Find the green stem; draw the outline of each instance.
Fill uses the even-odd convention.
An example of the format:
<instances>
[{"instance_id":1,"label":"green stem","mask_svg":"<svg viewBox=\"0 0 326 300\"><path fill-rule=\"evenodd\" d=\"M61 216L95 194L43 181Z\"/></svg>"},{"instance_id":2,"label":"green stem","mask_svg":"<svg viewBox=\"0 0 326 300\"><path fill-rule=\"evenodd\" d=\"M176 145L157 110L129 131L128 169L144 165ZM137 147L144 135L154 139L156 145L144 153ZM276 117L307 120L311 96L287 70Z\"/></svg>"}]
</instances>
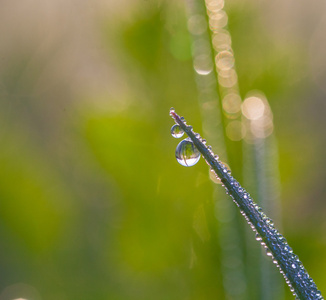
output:
<instances>
[{"instance_id":1,"label":"green stem","mask_svg":"<svg viewBox=\"0 0 326 300\"><path fill-rule=\"evenodd\" d=\"M256 234L256 240L260 241L263 247L266 249L267 255L272 257L273 261L283 275L293 294L300 300L319 300L324 299L313 280L308 274L298 256L294 254L292 249L288 244L286 240L275 228L272 220L268 218L259 206L252 200L250 196L231 175L231 172L218 160L218 156L214 155L210 147L205 144L198 134L193 131L191 126L187 125L184 119L181 119L171 107L170 114L177 123L189 137L200 152L208 164L214 171L221 181L226 190L240 210L241 214L244 216L248 223Z\"/></svg>"}]
</instances>

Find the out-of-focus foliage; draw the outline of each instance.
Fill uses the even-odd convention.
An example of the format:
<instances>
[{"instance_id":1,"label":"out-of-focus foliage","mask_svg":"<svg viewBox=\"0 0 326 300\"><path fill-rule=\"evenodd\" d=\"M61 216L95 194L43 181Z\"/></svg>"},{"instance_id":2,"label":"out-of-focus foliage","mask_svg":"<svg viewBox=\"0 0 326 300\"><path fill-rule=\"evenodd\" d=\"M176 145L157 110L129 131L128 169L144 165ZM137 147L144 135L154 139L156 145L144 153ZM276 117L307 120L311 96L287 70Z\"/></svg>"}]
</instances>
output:
<instances>
[{"instance_id":1,"label":"out-of-focus foliage","mask_svg":"<svg viewBox=\"0 0 326 300\"><path fill-rule=\"evenodd\" d=\"M90 4L83 1L35 1L24 3L17 1L3 1L0 12L0 220L1 258L0 299L208 299L223 298L219 240L207 165L202 161L192 168L185 168L177 164L173 154L178 141L170 136L171 120L168 115L169 108L174 105L199 132L200 123L185 10L183 1L95 1ZM324 157L325 92L321 83L325 69L324 58L308 46L324 42L314 18L326 17L313 5L308 12L299 9L294 17L282 6L236 1L226 6L242 94L256 87L266 93L274 113L277 138L279 142L285 236L296 251L321 290L325 291L324 278L326 241L324 235L325 195L324 186L326 165ZM278 15L289 18L293 27L282 19L275 24ZM313 50L320 59L319 70ZM305 15L308 21L302 24Z\"/></svg>"}]
</instances>

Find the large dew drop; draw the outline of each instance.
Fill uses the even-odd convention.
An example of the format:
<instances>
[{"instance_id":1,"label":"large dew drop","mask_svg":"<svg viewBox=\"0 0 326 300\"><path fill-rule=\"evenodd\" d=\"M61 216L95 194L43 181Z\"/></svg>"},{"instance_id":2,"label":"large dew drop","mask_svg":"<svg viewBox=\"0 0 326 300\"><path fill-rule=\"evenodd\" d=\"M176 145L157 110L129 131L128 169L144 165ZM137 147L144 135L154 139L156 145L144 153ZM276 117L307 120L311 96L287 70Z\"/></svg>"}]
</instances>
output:
<instances>
[{"instance_id":1,"label":"large dew drop","mask_svg":"<svg viewBox=\"0 0 326 300\"><path fill-rule=\"evenodd\" d=\"M171 131L171 135L175 138L180 138L184 135L184 131L183 130L179 125L176 124L172 126Z\"/></svg>"},{"instance_id":2,"label":"large dew drop","mask_svg":"<svg viewBox=\"0 0 326 300\"><path fill-rule=\"evenodd\" d=\"M191 140L187 138L183 140L177 145L175 154L176 156L177 161L182 165L188 167L195 165L199 160L200 158L200 153Z\"/></svg>"}]
</instances>

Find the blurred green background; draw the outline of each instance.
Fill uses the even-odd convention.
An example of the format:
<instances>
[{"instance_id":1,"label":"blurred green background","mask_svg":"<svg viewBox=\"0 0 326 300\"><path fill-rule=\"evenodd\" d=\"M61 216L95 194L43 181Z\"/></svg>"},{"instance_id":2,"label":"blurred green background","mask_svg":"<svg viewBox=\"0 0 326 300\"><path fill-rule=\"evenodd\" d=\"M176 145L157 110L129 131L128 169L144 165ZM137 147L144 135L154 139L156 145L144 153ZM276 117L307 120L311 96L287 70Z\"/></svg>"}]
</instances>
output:
<instances>
[{"instance_id":1,"label":"blurred green background","mask_svg":"<svg viewBox=\"0 0 326 300\"><path fill-rule=\"evenodd\" d=\"M4 1L0 5L0 246L0 300L21 299L35 300L44 299L237 299L225 296L218 230L219 223L214 214L213 187L208 175L208 167L202 160L192 168L184 168L175 161L174 152L178 141L171 137L170 130L173 122L168 113L171 106L184 116L197 132L202 133L186 14L184 2L156 0L88 1L79 0L57 1ZM325 157L326 129L326 57L324 53L326 42L326 9L324 1L243 1L233 0L226 3L241 95L253 89L260 89L266 94L274 115L275 134L278 142L281 186L282 231L321 291L326 291L326 218L326 161ZM284 299L294 299L290 292L286 290Z\"/></svg>"}]
</instances>

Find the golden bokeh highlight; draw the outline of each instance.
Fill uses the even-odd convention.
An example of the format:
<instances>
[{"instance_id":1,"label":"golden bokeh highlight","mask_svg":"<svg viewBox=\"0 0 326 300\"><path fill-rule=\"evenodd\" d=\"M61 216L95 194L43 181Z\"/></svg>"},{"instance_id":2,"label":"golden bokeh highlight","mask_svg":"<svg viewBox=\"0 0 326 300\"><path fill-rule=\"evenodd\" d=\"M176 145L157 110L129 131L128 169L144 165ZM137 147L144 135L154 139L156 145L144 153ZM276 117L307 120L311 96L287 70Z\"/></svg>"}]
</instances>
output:
<instances>
[{"instance_id":1,"label":"golden bokeh highlight","mask_svg":"<svg viewBox=\"0 0 326 300\"><path fill-rule=\"evenodd\" d=\"M226 163L225 162L221 162L221 165L225 167L228 171L232 171L231 170L230 166Z\"/></svg>"},{"instance_id":2,"label":"golden bokeh highlight","mask_svg":"<svg viewBox=\"0 0 326 300\"><path fill-rule=\"evenodd\" d=\"M256 96L251 96L253 97L246 98L243 103L242 106L242 112L245 117L250 120L257 120L261 118L263 116L264 112L265 106L261 98Z\"/></svg>"},{"instance_id":3,"label":"golden bokeh highlight","mask_svg":"<svg viewBox=\"0 0 326 300\"><path fill-rule=\"evenodd\" d=\"M263 94L256 92L248 94L243 104L239 91L238 77L235 65L235 59L232 47L232 39L227 27L228 23L228 16L224 9L224 0L205 0L208 19L208 27L210 31L211 44L214 52L208 51L214 59L216 73L211 71L207 76L199 76L197 84L205 82L205 85L201 84L202 93L209 101L216 101L217 98L212 97L213 93L209 94L203 91L208 91L207 87L212 88L216 82L215 74L217 74L218 88L218 92L222 100L222 108L224 119L225 130L224 134L231 142L245 141L249 143L255 143L258 138L264 138L273 132L273 117L266 98ZM230 247L223 247L228 241L226 237L222 243L222 251L223 261L226 268L224 278L231 278L237 282L238 292L235 292L234 285L224 284L225 292L229 299L234 298L238 299L241 294L245 292L246 286L244 271L240 268L232 269L232 263L227 260L230 256ZM217 211L216 216L219 221L225 223L221 228L221 233L226 230L233 233L223 235L228 236L236 237L236 232L234 226L231 222L234 216L228 205L222 201L218 201L216 205ZM209 178L217 185L222 183L213 170L209 170ZM203 127L205 133L215 130L217 131L217 127L212 127L208 121ZM205 118L212 111L207 106ZM204 75L202 70L207 68L196 68Z\"/></svg>"},{"instance_id":4,"label":"golden bokeh highlight","mask_svg":"<svg viewBox=\"0 0 326 300\"><path fill-rule=\"evenodd\" d=\"M214 12L210 11L209 18L209 26L212 32L217 31L226 26L228 22L228 17L225 11L223 10L219 10L218 12Z\"/></svg>"},{"instance_id":5,"label":"golden bokeh highlight","mask_svg":"<svg viewBox=\"0 0 326 300\"><path fill-rule=\"evenodd\" d=\"M224 9L224 1L218 0L205 0L209 22L209 27L211 31L211 39L213 48L215 52L215 66L220 94L223 100L222 101L223 115L227 118L226 125L226 136L233 141L238 141L244 138L245 132L245 127L240 119L241 115L241 98L239 93L238 76L235 67L235 58L233 53L231 36L226 27L228 23L228 17Z\"/></svg>"},{"instance_id":6,"label":"golden bokeh highlight","mask_svg":"<svg viewBox=\"0 0 326 300\"><path fill-rule=\"evenodd\" d=\"M219 97L216 85L217 78L215 72L213 72L215 67L214 56L209 29L209 21L207 17L199 7L196 2L188 1L187 0L186 5L188 16L188 28L192 41L191 49L194 69L196 74L195 79L198 92L198 99L200 104L201 114L204 116L202 125L203 129L203 133L210 141L211 147L218 147L220 139L224 137L223 129L219 126L221 122L221 117L219 114ZM217 12L222 9L224 5L224 1L218 0L207 0L206 3L211 10L210 15Z\"/></svg>"},{"instance_id":7,"label":"golden bokeh highlight","mask_svg":"<svg viewBox=\"0 0 326 300\"><path fill-rule=\"evenodd\" d=\"M222 71L229 70L234 67L235 60L232 52L228 50L226 50L219 52L215 57L215 61L217 69L222 70Z\"/></svg>"},{"instance_id":8,"label":"golden bokeh highlight","mask_svg":"<svg viewBox=\"0 0 326 300\"><path fill-rule=\"evenodd\" d=\"M208 55L212 52L211 51L210 44L206 39L200 38L193 42L191 49L192 53L192 55L195 57L199 55L205 54Z\"/></svg>"},{"instance_id":9,"label":"golden bokeh highlight","mask_svg":"<svg viewBox=\"0 0 326 300\"><path fill-rule=\"evenodd\" d=\"M16 300L26 300L30 299L37 300L41 300L42 298L38 290L33 286L23 283L15 283L17 284L10 285L6 287L1 291L0 296L0 300L5 300L9 299Z\"/></svg>"},{"instance_id":10,"label":"golden bokeh highlight","mask_svg":"<svg viewBox=\"0 0 326 300\"><path fill-rule=\"evenodd\" d=\"M213 33L212 38L212 43L214 50L218 52L221 51L226 50L230 50L231 48L232 40L231 42L231 37L228 31L224 29L220 29Z\"/></svg>"},{"instance_id":11,"label":"golden bokeh highlight","mask_svg":"<svg viewBox=\"0 0 326 300\"><path fill-rule=\"evenodd\" d=\"M225 123L225 131L223 137L225 136L232 141L240 141L245 135L245 127L242 122L241 115L241 98L239 93L238 76L235 67L235 60L232 47L232 42L230 34L227 29L228 19L227 13L223 9L224 5L224 1L218 0L205 0L209 26L211 33L211 41L214 51L214 56L215 68L217 76L219 94L223 100L222 101L223 114L226 118ZM223 262L227 262L230 256L234 257L234 251L239 248L237 246L238 237L232 221L234 217L233 211L227 202L218 201L216 205L216 216L219 221L224 223L220 230L220 232L223 237L221 244L222 248L221 254L223 258ZM225 290L226 298L240 298L246 287L245 276L243 271L238 265L235 269L230 263L225 263L224 279L229 278L237 282L238 289L235 292L234 285L224 284ZM220 182L213 171L209 171L210 179L215 183L219 184ZM224 245L228 244L230 235L232 236L234 248L230 252L230 247ZM226 231L233 233L229 233L225 234Z\"/></svg>"},{"instance_id":12,"label":"golden bokeh highlight","mask_svg":"<svg viewBox=\"0 0 326 300\"><path fill-rule=\"evenodd\" d=\"M244 116L247 130L246 135L246 142L253 143L257 139L263 139L267 137L272 133L274 128L273 121L273 115L266 97L262 92L258 91L251 91L247 96L244 101L242 105L242 112Z\"/></svg>"},{"instance_id":13,"label":"golden bokeh highlight","mask_svg":"<svg viewBox=\"0 0 326 300\"><path fill-rule=\"evenodd\" d=\"M202 15L192 15L188 20L188 29L191 34L196 35L200 35L207 31L207 23L205 17Z\"/></svg>"},{"instance_id":14,"label":"golden bokeh highlight","mask_svg":"<svg viewBox=\"0 0 326 300\"><path fill-rule=\"evenodd\" d=\"M234 69L230 69L228 70L224 70L219 72L218 75L218 82L222 88L231 88L237 85L238 81L238 79L236 71Z\"/></svg>"},{"instance_id":15,"label":"golden bokeh highlight","mask_svg":"<svg viewBox=\"0 0 326 300\"><path fill-rule=\"evenodd\" d=\"M213 169L209 169L209 177L212 182L216 184L222 184L222 183L219 177L218 177Z\"/></svg>"},{"instance_id":16,"label":"golden bokeh highlight","mask_svg":"<svg viewBox=\"0 0 326 300\"><path fill-rule=\"evenodd\" d=\"M222 184L221 180L220 179L212 168L210 168L209 171L209 177L212 182L216 184ZM222 166L226 167L230 172L231 170L228 164L224 162L222 162Z\"/></svg>"},{"instance_id":17,"label":"golden bokeh highlight","mask_svg":"<svg viewBox=\"0 0 326 300\"><path fill-rule=\"evenodd\" d=\"M233 141L239 141L243 139L245 135L246 129L245 131L245 127L242 122L238 120L234 120L234 121L229 122L226 127L226 134L229 139Z\"/></svg>"},{"instance_id":18,"label":"golden bokeh highlight","mask_svg":"<svg viewBox=\"0 0 326 300\"><path fill-rule=\"evenodd\" d=\"M240 112L242 103L241 98L238 93L231 92L225 96L224 97L222 101L222 106L225 112L226 112L230 114L235 114Z\"/></svg>"},{"instance_id":19,"label":"golden bokeh highlight","mask_svg":"<svg viewBox=\"0 0 326 300\"><path fill-rule=\"evenodd\" d=\"M193 64L195 70L198 74L203 75L207 75L213 71L213 66L212 61L210 56L206 54L202 54L194 57Z\"/></svg>"},{"instance_id":20,"label":"golden bokeh highlight","mask_svg":"<svg viewBox=\"0 0 326 300\"><path fill-rule=\"evenodd\" d=\"M224 8L224 0L205 0L206 7L208 11L213 12L217 12Z\"/></svg>"},{"instance_id":21,"label":"golden bokeh highlight","mask_svg":"<svg viewBox=\"0 0 326 300\"><path fill-rule=\"evenodd\" d=\"M259 138L262 139L267 137L272 134L274 128L273 124L272 119L268 118L262 118L262 119L252 122L250 127L251 131L255 138Z\"/></svg>"}]
</instances>

